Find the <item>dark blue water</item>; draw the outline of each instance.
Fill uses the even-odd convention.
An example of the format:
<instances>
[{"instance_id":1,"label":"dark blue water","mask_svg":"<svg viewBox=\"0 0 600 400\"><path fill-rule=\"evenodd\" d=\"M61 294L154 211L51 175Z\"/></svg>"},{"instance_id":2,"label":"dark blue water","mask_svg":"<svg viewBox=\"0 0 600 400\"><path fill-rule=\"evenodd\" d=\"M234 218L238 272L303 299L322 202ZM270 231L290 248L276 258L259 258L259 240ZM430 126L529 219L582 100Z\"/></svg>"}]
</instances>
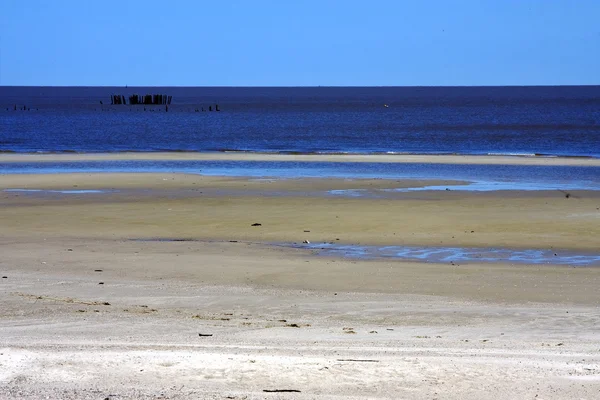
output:
<instances>
[{"instance_id":1,"label":"dark blue water","mask_svg":"<svg viewBox=\"0 0 600 400\"><path fill-rule=\"evenodd\" d=\"M539 154L600 157L600 86L575 87L373 88L62 88L36 87L0 87L0 152L19 152L208 151L238 150L279 152L432 153L484 154L493 153ZM164 106L109 105L111 94L128 94L162 93L173 96L173 102L167 113ZM220 112L200 111L219 103Z\"/></svg>"}]
</instances>

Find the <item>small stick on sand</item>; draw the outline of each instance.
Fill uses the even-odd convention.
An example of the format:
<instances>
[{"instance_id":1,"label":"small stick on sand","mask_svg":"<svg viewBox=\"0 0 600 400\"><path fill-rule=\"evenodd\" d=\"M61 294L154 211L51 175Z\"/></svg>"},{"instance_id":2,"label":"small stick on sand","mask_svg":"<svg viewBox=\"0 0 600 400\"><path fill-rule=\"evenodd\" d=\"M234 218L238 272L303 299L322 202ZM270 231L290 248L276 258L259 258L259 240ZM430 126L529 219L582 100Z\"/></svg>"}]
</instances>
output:
<instances>
[{"instance_id":1,"label":"small stick on sand","mask_svg":"<svg viewBox=\"0 0 600 400\"><path fill-rule=\"evenodd\" d=\"M298 393L302 392L300 390L290 389L264 389L263 392L274 393Z\"/></svg>"}]
</instances>

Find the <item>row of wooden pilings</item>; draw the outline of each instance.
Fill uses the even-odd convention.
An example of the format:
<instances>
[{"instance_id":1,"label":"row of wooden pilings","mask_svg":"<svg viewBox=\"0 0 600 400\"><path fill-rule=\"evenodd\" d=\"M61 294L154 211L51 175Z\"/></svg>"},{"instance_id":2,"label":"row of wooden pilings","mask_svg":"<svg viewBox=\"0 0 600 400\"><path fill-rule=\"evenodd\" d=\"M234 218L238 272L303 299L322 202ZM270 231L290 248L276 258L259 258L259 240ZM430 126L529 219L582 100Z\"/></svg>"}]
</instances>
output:
<instances>
[{"instance_id":1,"label":"row of wooden pilings","mask_svg":"<svg viewBox=\"0 0 600 400\"><path fill-rule=\"evenodd\" d=\"M126 98L122 95L117 94L115 95L111 95L111 105L124 105L128 104L133 105L170 105L172 100L172 96L168 96L163 94L147 94L143 95L133 94L128 97L129 103L128 103Z\"/></svg>"}]
</instances>

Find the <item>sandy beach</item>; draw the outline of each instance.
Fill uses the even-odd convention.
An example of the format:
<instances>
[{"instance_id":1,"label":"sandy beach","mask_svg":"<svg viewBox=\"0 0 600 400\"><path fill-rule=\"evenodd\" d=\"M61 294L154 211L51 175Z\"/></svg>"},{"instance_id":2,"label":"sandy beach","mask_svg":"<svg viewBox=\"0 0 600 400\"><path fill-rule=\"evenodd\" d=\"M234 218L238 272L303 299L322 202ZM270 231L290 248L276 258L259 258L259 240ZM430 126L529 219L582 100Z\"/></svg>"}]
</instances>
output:
<instances>
[{"instance_id":1,"label":"sandy beach","mask_svg":"<svg viewBox=\"0 0 600 400\"><path fill-rule=\"evenodd\" d=\"M599 192L509 191L480 193L456 191L392 192L385 189L441 184L450 186L461 182L433 181L310 179L273 180L151 173L141 174L0 175L0 304L0 398L127 399L131 398L164 399L341 399L387 398L400 399L536 399L595 398L600 394L599 268L544 264L470 263L432 263L386 259L374 260L317 256L312 250L282 247L278 243L333 242L345 244L492 247L597 252L600 233ZM358 198L330 195L329 190L362 189L367 195ZM78 155L37 155L40 161ZM10 162L14 155L1 155L0 162ZM517 158L553 163L555 159ZM588 159L566 159L583 165Z\"/></svg>"},{"instance_id":2,"label":"sandy beach","mask_svg":"<svg viewBox=\"0 0 600 400\"><path fill-rule=\"evenodd\" d=\"M285 154L250 152L150 152L121 152L119 153L88 153L84 154L72 153L37 154L0 154L0 162L47 162L68 161L153 160L237 161L317 162L358 162L381 163L416 163L492 165L527 165L582 166L600 166L600 159L588 157L549 157L541 155L460 155L380 154Z\"/></svg>"}]
</instances>

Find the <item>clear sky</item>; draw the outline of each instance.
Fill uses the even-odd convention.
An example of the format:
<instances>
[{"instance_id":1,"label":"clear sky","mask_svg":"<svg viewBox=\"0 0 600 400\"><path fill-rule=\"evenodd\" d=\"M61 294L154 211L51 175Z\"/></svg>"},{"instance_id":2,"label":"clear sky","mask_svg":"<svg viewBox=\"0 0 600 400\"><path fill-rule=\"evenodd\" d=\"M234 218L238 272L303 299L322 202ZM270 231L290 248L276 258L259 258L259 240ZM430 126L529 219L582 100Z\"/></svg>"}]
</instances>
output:
<instances>
[{"instance_id":1,"label":"clear sky","mask_svg":"<svg viewBox=\"0 0 600 400\"><path fill-rule=\"evenodd\" d=\"M361 0L246 0L88 0L0 0L0 85L74 85L249 86L379 86L600 84L600 0Z\"/></svg>"}]
</instances>

